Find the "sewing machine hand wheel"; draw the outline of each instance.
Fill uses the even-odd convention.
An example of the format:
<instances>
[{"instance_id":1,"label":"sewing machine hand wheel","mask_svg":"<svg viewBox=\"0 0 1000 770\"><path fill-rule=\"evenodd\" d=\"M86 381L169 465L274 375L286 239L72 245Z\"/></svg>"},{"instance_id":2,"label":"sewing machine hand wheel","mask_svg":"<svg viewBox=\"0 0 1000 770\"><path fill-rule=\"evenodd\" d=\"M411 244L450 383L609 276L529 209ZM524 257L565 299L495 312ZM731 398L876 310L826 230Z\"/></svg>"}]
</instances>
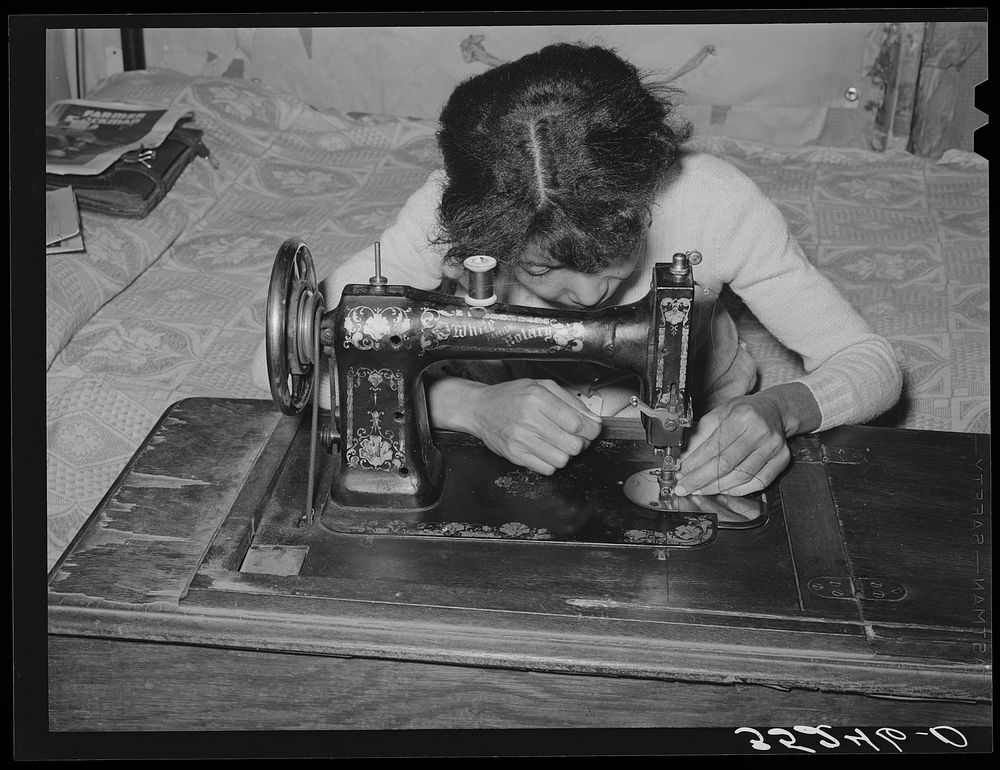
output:
<instances>
[{"instance_id":1,"label":"sewing machine hand wheel","mask_svg":"<svg viewBox=\"0 0 1000 770\"><path fill-rule=\"evenodd\" d=\"M266 359L271 392L275 403L284 414L297 415L309 402L313 388L315 360L315 336L318 332L318 317L324 305L323 298L318 289L314 265L309 248L297 238L288 238L278 250L272 270L268 293L266 327Z\"/></svg>"}]
</instances>

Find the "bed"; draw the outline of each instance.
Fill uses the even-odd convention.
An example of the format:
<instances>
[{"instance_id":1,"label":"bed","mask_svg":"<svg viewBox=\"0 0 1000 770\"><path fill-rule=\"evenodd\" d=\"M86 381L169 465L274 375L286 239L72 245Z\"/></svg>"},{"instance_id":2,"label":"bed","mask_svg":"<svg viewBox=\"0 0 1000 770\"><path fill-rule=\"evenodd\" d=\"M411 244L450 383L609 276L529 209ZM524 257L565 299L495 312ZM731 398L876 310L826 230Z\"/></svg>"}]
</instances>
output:
<instances>
[{"instance_id":1,"label":"bed","mask_svg":"<svg viewBox=\"0 0 1000 770\"><path fill-rule=\"evenodd\" d=\"M309 243L320 276L328 274L340 259L372 243L438 162L433 121L314 108L296 97L250 81L149 69L115 75L87 98L184 105L193 111L217 166L196 158L161 204L143 221L82 213L87 252L48 256L46 278L47 553L50 570L165 410L176 401L190 397L267 398L249 376L254 355L264 336L267 285L276 249L291 235ZM876 331L890 339L904 370L904 397L877 424L925 430L989 433L988 162L973 154L951 150L935 162L897 150L882 152L814 146L791 150L715 136L693 138L691 147L725 157L754 179L783 211L811 261L835 282ZM789 379L800 371L798 359L771 337L737 301L733 306L742 336L759 364L762 387Z\"/></svg>"}]
</instances>

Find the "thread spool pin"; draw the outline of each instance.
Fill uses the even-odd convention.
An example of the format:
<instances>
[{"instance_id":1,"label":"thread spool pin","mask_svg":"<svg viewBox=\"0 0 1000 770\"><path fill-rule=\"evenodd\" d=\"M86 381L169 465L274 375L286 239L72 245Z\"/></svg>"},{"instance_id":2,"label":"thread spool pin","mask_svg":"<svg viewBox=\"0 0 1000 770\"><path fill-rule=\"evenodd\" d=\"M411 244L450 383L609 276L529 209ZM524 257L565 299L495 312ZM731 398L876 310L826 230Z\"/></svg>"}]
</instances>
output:
<instances>
[{"instance_id":1,"label":"thread spool pin","mask_svg":"<svg viewBox=\"0 0 1000 770\"><path fill-rule=\"evenodd\" d=\"M380 242L376 241L374 245L375 271L375 275L369 278L369 284L377 291L381 291L388 282L388 279L381 274L381 261Z\"/></svg>"}]
</instances>

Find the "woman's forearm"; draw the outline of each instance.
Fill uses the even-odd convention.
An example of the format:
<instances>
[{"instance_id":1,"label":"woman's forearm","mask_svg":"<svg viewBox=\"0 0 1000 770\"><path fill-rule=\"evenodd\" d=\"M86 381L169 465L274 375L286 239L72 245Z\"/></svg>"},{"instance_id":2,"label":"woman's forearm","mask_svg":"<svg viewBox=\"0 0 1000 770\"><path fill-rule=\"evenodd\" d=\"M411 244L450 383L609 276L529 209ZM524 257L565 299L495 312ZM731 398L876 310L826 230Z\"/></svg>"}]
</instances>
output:
<instances>
[{"instance_id":1,"label":"woman's forearm","mask_svg":"<svg viewBox=\"0 0 1000 770\"><path fill-rule=\"evenodd\" d=\"M471 411L474 391L488 386L482 383L454 376L426 376L425 383L430 421L433 428L469 432L472 422Z\"/></svg>"},{"instance_id":2,"label":"woman's forearm","mask_svg":"<svg viewBox=\"0 0 1000 770\"><path fill-rule=\"evenodd\" d=\"M808 433L817 429L822 421L822 412L810 388L801 382L789 382L767 388L754 395L755 397L770 403L781 417L785 437Z\"/></svg>"}]
</instances>

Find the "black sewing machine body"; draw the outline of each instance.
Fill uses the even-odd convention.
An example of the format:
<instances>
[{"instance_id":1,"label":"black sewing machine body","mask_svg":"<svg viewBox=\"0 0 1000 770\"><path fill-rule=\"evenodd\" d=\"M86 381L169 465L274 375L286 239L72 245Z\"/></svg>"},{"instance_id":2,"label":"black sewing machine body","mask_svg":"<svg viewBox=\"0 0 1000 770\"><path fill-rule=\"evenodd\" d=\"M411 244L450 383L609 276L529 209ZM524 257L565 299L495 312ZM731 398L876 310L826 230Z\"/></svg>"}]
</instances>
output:
<instances>
[{"instance_id":1,"label":"black sewing machine body","mask_svg":"<svg viewBox=\"0 0 1000 770\"><path fill-rule=\"evenodd\" d=\"M331 339L337 366L342 442L341 465L331 495L341 505L420 510L438 501L443 483L441 455L431 440L422 373L430 365L445 360L506 358L585 361L634 372L640 384L640 398L653 403L678 380L663 381L682 368L681 357L687 346L693 289L691 280L668 275L666 269L658 270L661 285L639 302L602 311L546 311L513 305L469 306L457 297L392 285L377 293L362 285L347 286L337 309L324 317L321 336ZM650 446L680 446L682 430L666 431L660 421L642 417ZM658 356L664 364L651 373L647 362ZM675 308L670 320L664 318L663 307Z\"/></svg>"},{"instance_id":2,"label":"black sewing machine body","mask_svg":"<svg viewBox=\"0 0 1000 770\"><path fill-rule=\"evenodd\" d=\"M572 509L580 508L555 490L567 481L590 501L578 528L556 539L619 543L635 541L637 532L653 531L675 545L704 545L712 540L719 522L742 526L765 515L760 495L749 503L720 496L686 500L659 493L657 466L679 455L693 416L688 392L694 289L691 261L686 253L654 268L646 297L630 304L597 310L545 309L480 301L388 283L378 267L369 284L348 284L335 307L326 311L318 294L308 248L293 238L280 249L273 272L271 305L283 311L268 318L273 391L276 403L289 415L303 409L315 384L317 367L330 367L330 425L321 431L335 467L320 514L321 524L337 531L436 534L455 522L484 531L504 531L514 525L553 536L546 515L531 516L520 503L493 494L516 478L549 491L550 515L560 519L561 500ZM438 362L473 359L534 359L588 362L633 374L637 383L643 441L636 441L637 428L607 438L550 481L496 457L480 443L455 434L431 434L423 373ZM639 506L629 497L650 501ZM691 540L692 525L701 535ZM470 496L480 503L467 506Z\"/></svg>"}]
</instances>

